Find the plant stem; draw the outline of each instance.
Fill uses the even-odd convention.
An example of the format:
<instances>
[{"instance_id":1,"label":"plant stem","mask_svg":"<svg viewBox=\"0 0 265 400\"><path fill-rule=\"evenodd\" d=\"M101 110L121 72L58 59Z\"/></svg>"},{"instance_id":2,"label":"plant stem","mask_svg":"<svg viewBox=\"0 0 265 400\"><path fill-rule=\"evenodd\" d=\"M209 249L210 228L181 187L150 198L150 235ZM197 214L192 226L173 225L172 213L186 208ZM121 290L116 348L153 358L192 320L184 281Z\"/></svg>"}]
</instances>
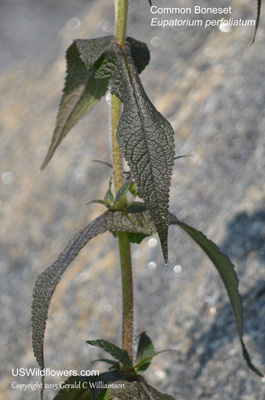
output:
<instances>
[{"instance_id":1,"label":"plant stem","mask_svg":"<svg viewBox=\"0 0 265 400\"><path fill-rule=\"evenodd\" d=\"M118 232L118 236L121 268L122 288L123 315L122 320L122 348L127 351L130 358L132 360L133 327L133 282L132 273L131 250L130 243L126 232ZM123 168L123 159L117 140L117 130L121 114L122 106L120 100L114 95L112 95L111 102L111 118L112 140L113 171L114 179L114 187L116 195L124 183ZM116 35L115 36L117 43L123 46L125 42L126 34L128 7L128 0L115 0ZM126 207L127 200L125 198L119 202L119 207L123 208Z\"/></svg>"}]
</instances>

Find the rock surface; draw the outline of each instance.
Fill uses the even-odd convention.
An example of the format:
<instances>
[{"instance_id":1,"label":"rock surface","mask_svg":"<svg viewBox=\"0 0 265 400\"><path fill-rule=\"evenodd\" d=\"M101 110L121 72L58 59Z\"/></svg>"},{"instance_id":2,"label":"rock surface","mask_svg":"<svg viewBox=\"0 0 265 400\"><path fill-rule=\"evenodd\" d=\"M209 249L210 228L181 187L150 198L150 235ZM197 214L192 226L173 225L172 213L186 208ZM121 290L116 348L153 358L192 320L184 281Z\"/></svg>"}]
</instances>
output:
<instances>
[{"instance_id":1,"label":"rock surface","mask_svg":"<svg viewBox=\"0 0 265 400\"><path fill-rule=\"evenodd\" d=\"M1 121L0 174L1 238L0 242L1 356L1 399L36 399L40 395L29 388L26 393L10 387L14 381L19 384L41 382L39 377L13 376L17 368L36 367L31 347L30 318L33 286L37 276L54 261L73 234L103 211L99 205L84 205L90 200L104 196L110 172L107 167L90 162L95 158L110 162L110 141L108 137L108 105L104 98L63 142L47 168L40 173L39 168L47 150L53 129L65 72L64 52L74 38L88 38L111 34L113 30L113 5L110 1L60 0L50 1L17 0L0 2L1 47L0 106ZM131 1L128 34L148 43L151 53L151 61L141 78L149 97L171 123L175 132L176 155L193 154L192 158L176 160L169 208L181 219L205 232L234 262L240 281L240 291L243 297L245 322L245 340L254 362L264 373L265 357L264 339L265 331L265 211L264 173L265 161L265 78L263 42L265 27L262 19L255 44L249 47L254 28L238 27L225 34L217 28L162 28L150 26L151 16L147 1ZM155 343L156 349L173 348L177 353L166 353L156 358L146 376L154 386L180 400L263 400L265 395L264 382L248 370L242 357L232 313L222 282L206 256L178 229L171 226L169 242L169 264L164 266L157 238L146 239L133 252L135 292L136 335L145 330ZM120 274L115 240L109 233L93 240L65 273L55 293L50 310L45 345L46 367L63 370L92 368L90 362L101 354L84 343L89 339L103 338L120 345ZM255 3L235 0L232 4L234 18L255 19ZM173 0L165 0L158 4L165 7L177 6ZM47 389L46 398L52 399L55 391ZM201 6L212 6L211 1L200 1ZM46 383L58 383L58 379L50 377ZM218 6L228 6L227 2L218 0ZM178 6L183 6L187 3L180 0Z\"/></svg>"}]
</instances>

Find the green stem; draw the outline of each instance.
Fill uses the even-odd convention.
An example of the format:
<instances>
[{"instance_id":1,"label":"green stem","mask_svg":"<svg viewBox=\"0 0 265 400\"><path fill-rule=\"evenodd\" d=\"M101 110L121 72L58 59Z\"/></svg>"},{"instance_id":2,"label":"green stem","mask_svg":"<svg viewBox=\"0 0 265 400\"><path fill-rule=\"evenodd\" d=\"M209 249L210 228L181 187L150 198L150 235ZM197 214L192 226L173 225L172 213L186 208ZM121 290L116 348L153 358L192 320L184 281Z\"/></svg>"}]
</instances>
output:
<instances>
[{"instance_id":1,"label":"green stem","mask_svg":"<svg viewBox=\"0 0 265 400\"><path fill-rule=\"evenodd\" d=\"M131 250L130 243L126 232L118 232L122 285L123 316L122 323L122 348L127 351L130 358L132 360L133 327L133 282L132 273ZM114 95L112 95L111 102L111 118L112 140L113 171L114 179L114 187L116 195L124 183L123 166L123 158L117 140L117 130L121 114L122 105L119 99ZM128 7L128 0L115 0L116 30L115 38L118 44L123 46L125 42L126 34ZM127 202L126 197L121 201L119 203L119 207L125 208Z\"/></svg>"}]
</instances>

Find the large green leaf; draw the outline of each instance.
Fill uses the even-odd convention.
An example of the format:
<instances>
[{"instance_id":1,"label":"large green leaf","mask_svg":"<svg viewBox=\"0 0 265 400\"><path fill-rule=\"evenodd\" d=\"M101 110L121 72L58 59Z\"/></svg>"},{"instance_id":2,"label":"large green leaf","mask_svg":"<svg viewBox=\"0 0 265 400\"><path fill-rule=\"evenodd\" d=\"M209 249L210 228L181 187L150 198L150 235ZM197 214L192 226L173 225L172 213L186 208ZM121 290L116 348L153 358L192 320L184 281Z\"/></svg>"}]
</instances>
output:
<instances>
[{"instance_id":1,"label":"large green leaf","mask_svg":"<svg viewBox=\"0 0 265 400\"><path fill-rule=\"evenodd\" d=\"M88 113L99 99L106 93L110 77L100 79L94 76L94 71L93 66L104 54L112 39L111 35L103 38L93 39L86 41L87 47L91 48L91 53L90 60L91 62L89 71L80 57L79 41L74 41L68 49L66 53L67 67L67 72L63 94L58 112L56 125L48 152L41 168L42 169L46 166L52 157L56 149L63 139L76 123Z\"/></svg>"},{"instance_id":2,"label":"large green leaf","mask_svg":"<svg viewBox=\"0 0 265 400\"><path fill-rule=\"evenodd\" d=\"M102 339L99 339L95 340L90 340L86 342L92 346L96 346L101 348L107 352L111 355L117 360L121 362L125 367L132 368L132 365L127 352L126 351L107 341Z\"/></svg>"},{"instance_id":3,"label":"large green leaf","mask_svg":"<svg viewBox=\"0 0 265 400\"><path fill-rule=\"evenodd\" d=\"M115 211L108 211L103 214L92 222L84 229L77 233L69 243L52 266L39 275L36 281L33 293L32 316L32 338L34 354L41 369L44 369L44 361L43 348L47 317L52 295L64 272L69 265L88 241L97 235L109 231L138 232L150 235L155 232L155 228L147 211L143 212L138 212L133 206L129 213Z\"/></svg>"},{"instance_id":4,"label":"large green leaf","mask_svg":"<svg viewBox=\"0 0 265 400\"><path fill-rule=\"evenodd\" d=\"M239 337L242 347L243 355L250 369L260 376L263 376L259 370L253 365L251 361L243 340L243 331L242 308L242 300L238 290L239 282L235 271L234 266L227 256L220 252L218 246L208 239L203 233L188 225L180 221L172 214L170 214L170 224L175 224L181 227L201 248L205 252L217 269L222 279L228 294L234 314Z\"/></svg>"},{"instance_id":5,"label":"large green leaf","mask_svg":"<svg viewBox=\"0 0 265 400\"><path fill-rule=\"evenodd\" d=\"M168 121L158 112L145 93L132 58L131 53L130 44L128 43L122 48L117 43L113 43L112 48L117 58L117 69L113 84L111 86L111 92L117 96L123 102L123 109L118 127L117 135L117 139L124 157L127 161L137 184L141 197L143 198L154 222L161 241L164 257L167 262L168 209L169 195L169 191L174 160L174 133L172 128Z\"/></svg>"}]
</instances>

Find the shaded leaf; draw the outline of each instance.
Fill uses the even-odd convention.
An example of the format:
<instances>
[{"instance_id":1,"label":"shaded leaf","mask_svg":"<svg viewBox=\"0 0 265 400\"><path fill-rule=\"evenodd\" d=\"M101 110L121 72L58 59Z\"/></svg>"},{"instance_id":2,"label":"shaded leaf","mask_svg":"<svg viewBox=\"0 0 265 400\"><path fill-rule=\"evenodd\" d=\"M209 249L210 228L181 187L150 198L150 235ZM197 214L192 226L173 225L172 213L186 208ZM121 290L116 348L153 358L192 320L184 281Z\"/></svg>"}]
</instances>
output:
<instances>
[{"instance_id":1,"label":"shaded leaf","mask_svg":"<svg viewBox=\"0 0 265 400\"><path fill-rule=\"evenodd\" d=\"M232 263L227 256L220 252L218 246L208 239L203 233L198 231L194 228L180 221L172 214L170 214L170 224L175 224L181 227L201 248L205 252L217 269L223 281L229 297L234 314L238 333L241 344L242 345L243 355L250 369L260 376L263 376L259 370L253 365L251 361L243 340L243 331L242 308L242 300L238 290L238 279Z\"/></svg>"},{"instance_id":2,"label":"shaded leaf","mask_svg":"<svg viewBox=\"0 0 265 400\"><path fill-rule=\"evenodd\" d=\"M93 39L79 39L75 40L76 45L80 54L80 58L89 70L93 72L96 78L105 79L111 79L113 75L115 68L115 60L112 56L108 51L108 49L113 39L113 36L107 36Z\"/></svg>"},{"instance_id":3,"label":"shaded leaf","mask_svg":"<svg viewBox=\"0 0 265 400\"><path fill-rule=\"evenodd\" d=\"M110 400L114 398L118 398L120 400L174 400L173 397L159 392L148 384L143 377L139 376L138 375L138 379L133 380L129 380L122 379L114 381L115 385L120 387L115 387L107 389L106 394L105 392L104 400Z\"/></svg>"},{"instance_id":4,"label":"shaded leaf","mask_svg":"<svg viewBox=\"0 0 265 400\"><path fill-rule=\"evenodd\" d=\"M99 99L106 93L108 86L109 79L98 79L93 76L92 72L88 70L84 63L80 58L80 54L76 42L73 43L66 52L67 68L67 72L63 94L58 112L56 125L48 152L41 168L42 169L47 165L57 148L63 139L76 123L88 113ZM91 55L91 60L95 62L97 58L106 50L106 46L110 43L111 38L99 43L96 52L95 48L94 59ZM99 39L93 39L91 40L99 42Z\"/></svg>"},{"instance_id":5,"label":"shaded leaf","mask_svg":"<svg viewBox=\"0 0 265 400\"><path fill-rule=\"evenodd\" d=\"M140 244L142 241L144 239L149 236L150 236L150 235L139 233L133 233L129 232L128 234L128 238L131 243L133 243Z\"/></svg>"},{"instance_id":6,"label":"shaded leaf","mask_svg":"<svg viewBox=\"0 0 265 400\"><path fill-rule=\"evenodd\" d=\"M140 336L138 344L135 369L137 369L137 372L142 372L146 370L149 366L155 353L153 344L151 340L148 335L144 332L140 334ZM151 360L146 362L141 363L144 359L149 358L150 356Z\"/></svg>"},{"instance_id":7,"label":"shaded leaf","mask_svg":"<svg viewBox=\"0 0 265 400\"><path fill-rule=\"evenodd\" d=\"M73 260L90 239L101 233L108 231L141 232L145 234L151 234L155 232L155 228L147 211L143 212L136 212L136 209L132 207L131 212L127 214L123 212L113 211L107 211L90 223L87 227L76 234L63 251L55 263L38 276L33 292L32 317L32 341L34 354L41 369L44 369L44 357L43 352L44 336L49 307L53 293L63 274L66 269ZM44 376L42 380L44 383ZM43 398L43 390L42 395Z\"/></svg>"},{"instance_id":8,"label":"shaded leaf","mask_svg":"<svg viewBox=\"0 0 265 400\"><path fill-rule=\"evenodd\" d=\"M99 347L101 348L111 355L117 360L121 362L125 367L132 368L132 365L127 352L126 351L111 343L107 341L102 339L97 339L99 340L91 340L87 341L87 343L93 346Z\"/></svg>"},{"instance_id":9,"label":"shaded leaf","mask_svg":"<svg viewBox=\"0 0 265 400\"><path fill-rule=\"evenodd\" d=\"M257 31L259 24L261 8L261 0L257 0L257 13L255 25L255 29L252 41L250 44L250 45L254 43L256 37Z\"/></svg>"},{"instance_id":10,"label":"shaded leaf","mask_svg":"<svg viewBox=\"0 0 265 400\"><path fill-rule=\"evenodd\" d=\"M148 48L146 44L127 36L126 41L130 44L131 48L131 55L133 59L136 68L139 75L145 68L148 64L150 60L150 53Z\"/></svg>"},{"instance_id":11,"label":"shaded leaf","mask_svg":"<svg viewBox=\"0 0 265 400\"><path fill-rule=\"evenodd\" d=\"M59 392L54 398L54 400L93 400L93 398L91 394L88 390L88 382L81 378L75 377L73 376L63 383L63 387Z\"/></svg>"},{"instance_id":12,"label":"shaded leaf","mask_svg":"<svg viewBox=\"0 0 265 400\"><path fill-rule=\"evenodd\" d=\"M147 207L156 226L160 239L165 260L167 260L168 213L169 191L174 160L174 133L172 128L168 121L157 111L147 96L143 88L132 59L129 44L125 45L124 50L117 43L113 43L112 48L117 58L117 70L114 81L111 87L111 92L117 96L123 102L123 109L118 127L117 138L120 147L124 157L128 163L139 190L140 195L144 200Z\"/></svg>"}]
</instances>

